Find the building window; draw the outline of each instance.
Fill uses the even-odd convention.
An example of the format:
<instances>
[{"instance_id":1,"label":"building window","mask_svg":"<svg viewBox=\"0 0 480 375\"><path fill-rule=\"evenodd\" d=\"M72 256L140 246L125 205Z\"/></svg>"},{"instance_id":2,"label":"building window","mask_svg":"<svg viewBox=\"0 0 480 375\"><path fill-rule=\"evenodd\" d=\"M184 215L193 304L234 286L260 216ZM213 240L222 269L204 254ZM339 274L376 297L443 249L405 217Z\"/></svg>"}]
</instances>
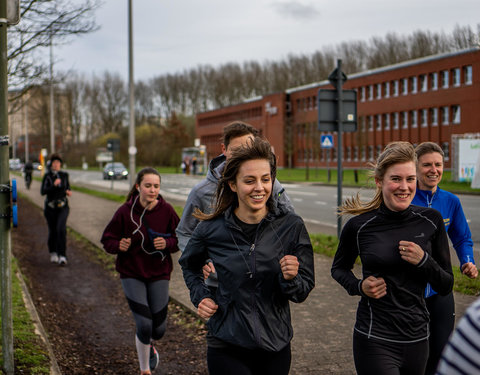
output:
<instances>
[{"instance_id":1,"label":"building window","mask_svg":"<svg viewBox=\"0 0 480 375\"><path fill-rule=\"evenodd\" d=\"M402 85L401 87L402 95L407 95L408 93L408 80L407 78L403 78L401 81L401 85Z\"/></svg>"},{"instance_id":2,"label":"building window","mask_svg":"<svg viewBox=\"0 0 480 375\"><path fill-rule=\"evenodd\" d=\"M376 114L376 129L379 131L381 131L382 127L382 117L379 113L377 116Z\"/></svg>"},{"instance_id":3,"label":"building window","mask_svg":"<svg viewBox=\"0 0 480 375\"><path fill-rule=\"evenodd\" d=\"M405 111L403 112L402 113L402 129L404 129L408 128L408 113L409 112Z\"/></svg>"},{"instance_id":4,"label":"building window","mask_svg":"<svg viewBox=\"0 0 480 375\"><path fill-rule=\"evenodd\" d=\"M411 112L410 110L411 126L413 128L417 128L418 124L418 112L416 110L412 110Z\"/></svg>"},{"instance_id":5,"label":"building window","mask_svg":"<svg viewBox=\"0 0 480 375\"><path fill-rule=\"evenodd\" d=\"M312 98L315 111L317 108L317 96L313 96Z\"/></svg>"},{"instance_id":6,"label":"building window","mask_svg":"<svg viewBox=\"0 0 480 375\"><path fill-rule=\"evenodd\" d=\"M444 153L444 160L447 161L449 160L449 143L447 142L443 142L441 146Z\"/></svg>"},{"instance_id":7,"label":"building window","mask_svg":"<svg viewBox=\"0 0 480 375\"><path fill-rule=\"evenodd\" d=\"M365 86L362 86L361 89L361 101L365 101L366 99L366 90Z\"/></svg>"},{"instance_id":8,"label":"building window","mask_svg":"<svg viewBox=\"0 0 480 375\"><path fill-rule=\"evenodd\" d=\"M424 75L420 75L420 88L421 92L426 92L428 89L428 82L427 75L423 74Z\"/></svg>"},{"instance_id":9,"label":"building window","mask_svg":"<svg viewBox=\"0 0 480 375\"><path fill-rule=\"evenodd\" d=\"M393 81L392 80L393 92L393 96L395 96L395 97L399 95L399 81L397 80Z\"/></svg>"},{"instance_id":10,"label":"building window","mask_svg":"<svg viewBox=\"0 0 480 375\"><path fill-rule=\"evenodd\" d=\"M368 117L368 129L369 131L373 131L373 116L371 115L369 116Z\"/></svg>"},{"instance_id":11,"label":"building window","mask_svg":"<svg viewBox=\"0 0 480 375\"><path fill-rule=\"evenodd\" d=\"M455 68L453 69L452 70L452 76L453 86L456 87L460 86L461 82L460 72L460 68Z\"/></svg>"},{"instance_id":12,"label":"building window","mask_svg":"<svg viewBox=\"0 0 480 375\"><path fill-rule=\"evenodd\" d=\"M472 66L466 66L462 69L464 69L464 83L467 85L471 85L472 83Z\"/></svg>"},{"instance_id":13,"label":"building window","mask_svg":"<svg viewBox=\"0 0 480 375\"><path fill-rule=\"evenodd\" d=\"M390 96L390 82L385 82L384 85L384 92L385 98L389 98Z\"/></svg>"},{"instance_id":14,"label":"building window","mask_svg":"<svg viewBox=\"0 0 480 375\"><path fill-rule=\"evenodd\" d=\"M373 161L374 159L374 147L371 145L369 145L368 148L368 159L369 161Z\"/></svg>"},{"instance_id":15,"label":"building window","mask_svg":"<svg viewBox=\"0 0 480 375\"><path fill-rule=\"evenodd\" d=\"M388 114L384 114L384 129L386 130L390 130L390 115Z\"/></svg>"},{"instance_id":16,"label":"building window","mask_svg":"<svg viewBox=\"0 0 480 375\"><path fill-rule=\"evenodd\" d=\"M373 100L373 85L369 85L368 88L368 100Z\"/></svg>"},{"instance_id":17,"label":"building window","mask_svg":"<svg viewBox=\"0 0 480 375\"><path fill-rule=\"evenodd\" d=\"M351 161L351 147L349 146L347 147L346 148L346 159L347 161Z\"/></svg>"},{"instance_id":18,"label":"building window","mask_svg":"<svg viewBox=\"0 0 480 375\"><path fill-rule=\"evenodd\" d=\"M449 123L449 107L447 106L445 106L441 108L442 114L442 125L448 125Z\"/></svg>"},{"instance_id":19,"label":"building window","mask_svg":"<svg viewBox=\"0 0 480 375\"><path fill-rule=\"evenodd\" d=\"M460 106L458 105L454 105L450 108L452 108L452 124L460 124L461 120L461 113Z\"/></svg>"},{"instance_id":20,"label":"building window","mask_svg":"<svg viewBox=\"0 0 480 375\"><path fill-rule=\"evenodd\" d=\"M393 115L393 129L399 129L399 113L397 112L396 111Z\"/></svg>"},{"instance_id":21,"label":"building window","mask_svg":"<svg viewBox=\"0 0 480 375\"><path fill-rule=\"evenodd\" d=\"M377 99L381 99L382 97L382 85L383 84L380 83L376 84L376 97Z\"/></svg>"},{"instance_id":22,"label":"building window","mask_svg":"<svg viewBox=\"0 0 480 375\"><path fill-rule=\"evenodd\" d=\"M430 109L430 113L431 125L433 126L437 126L438 124L438 108L432 108Z\"/></svg>"},{"instance_id":23,"label":"building window","mask_svg":"<svg viewBox=\"0 0 480 375\"><path fill-rule=\"evenodd\" d=\"M436 72L430 74L431 89L433 90L437 90L438 88L438 73Z\"/></svg>"},{"instance_id":24,"label":"building window","mask_svg":"<svg viewBox=\"0 0 480 375\"><path fill-rule=\"evenodd\" d=\"M444 88L445 89L449 87L449 71L447 70L445 70L441 72L441 82L442 88Z\"/></svg>"},{"instance_id":25,"label":"building window","mask_svg":"<svg viewBox=\"0 0 480 375\"><path fill-rule=\"evenodd\" d=\"M361 159L362 161L366 161L366 147L367 146L363 145L361 147Z\"/></svg>"},{"instance_id":26,"label":"building window","mask_svg":"<svg viewBox=\"0 0 480 375\"><path fill-rule=\"evenodd\" d=\"M427 127L428 125L428 113L427 109L422 109L421 112L421 127Z\"/></svg>"},{"instance_id":27,"label":"building window","mask_svg":"<svg viewBox=\"0 0 480 375\"><path fill-rule=\"evenodd\" d=\"M354 150L353 148L354 153L353 158L354 156L354 161L358 161L359 156L358 153L358 146L354 146Z\"/></svg>"},{"instance_id":28,"label":"building window","mask_svg":"<svg viewBox=\"0 0 480 375\"><path fill-rule=\"evenodd\" d=\"M376 146L376 158L378 158L382 152L382 148L383 150L382 144L381 146L380 144Z\"/></svg>"},{"instance_id":29,"label":"building window","mask_svg":"<svg viewBox=\"0 0 480 375\"><path fill-rule=\"evenodd\" d=\"M417 78L418 77L414 76L410 78L411 88L411 92L413 93L417 93L418 89L417 84L418 80L417 82Z\"/></svg>"}]
</instances>

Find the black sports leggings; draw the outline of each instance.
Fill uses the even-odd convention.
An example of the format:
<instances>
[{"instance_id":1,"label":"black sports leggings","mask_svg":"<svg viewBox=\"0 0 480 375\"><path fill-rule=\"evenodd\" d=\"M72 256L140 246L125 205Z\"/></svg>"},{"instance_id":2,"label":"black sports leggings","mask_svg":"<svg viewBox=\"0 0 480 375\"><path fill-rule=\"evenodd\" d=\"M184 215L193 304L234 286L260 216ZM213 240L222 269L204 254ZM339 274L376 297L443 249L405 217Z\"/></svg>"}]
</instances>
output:
<instances>
[{"instance_id":1,"label":"black sports leggings","mask_svg":"<svg viewBox=\"0 0 480 375\"><path fill-rule=\"evenodd\" d=\"M428 340L424 340L417 343L393 343L386 341L368 338L364 335L354 332L353 339L353 351L356 370L358 375L424 375L425 368L428 355Z\"/></svg>"},{"instance_id":2,"label":"black sports leggings","mask_svg":"<svg viewBox=\"0 0 480 375\"><path fill-rule=\"evenodd\" d=\"M444 347L448 340L454 328L455 320L455 306L453 293L443 296L436 294L426 299L426 305L430 315L430 323L429 354L426 371L426 375L434 374Z\"/></svg>"},{"instance_id":3,"label":"black sports leggings","mask_svg":"<svg viewBox=\"0 0 480 375\"><path fill-rule=\"evenodd\" d=\"M288 375L291 363L291 348L289 343L285 348L277 352L271 352L260 349L255 349L251 350L229 344L226 348L214 348L209 346L207 350L207 360L209 375L223 375L227 374L232 375Z\"/></svg>"},{"instance_id":4,"label":"black sports leggings","mask_svg":"<svg viewBox=\"0 0 480 375\"><path fill-rule=\"evenodd\" d=\"M47 221L48 227L48 248L50 253L56 253L60 256L66 256L66 226L67 218L69 214L69 206L67 205L61 208L57 208L53 209L47 206L45 207L44 211L44 215Z\"/></svg>"}]
</instances>

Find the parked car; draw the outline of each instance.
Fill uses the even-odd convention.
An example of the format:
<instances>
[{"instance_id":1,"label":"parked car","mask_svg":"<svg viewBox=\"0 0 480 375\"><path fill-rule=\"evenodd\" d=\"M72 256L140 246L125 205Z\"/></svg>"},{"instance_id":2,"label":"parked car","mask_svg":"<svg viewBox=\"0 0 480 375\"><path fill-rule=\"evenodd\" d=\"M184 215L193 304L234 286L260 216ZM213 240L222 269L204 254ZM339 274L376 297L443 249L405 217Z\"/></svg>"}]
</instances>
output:
<instances>
[{"instance_id":1,"label":"parked car","mask_svg":"<svg viewBox=\"0 0 480 375\"><path fill-rule=\"evenodd\" d=\"M10 170L22 170L23 168L23 164L20 159L9 159L9 166Z\"/></svg>"},{"instance_id":2,"label":"parked car","mask_svg":"<svg viewBox=\"0 0 480 375\"><path fill-rule=\"evenodd\" d=\"M33 162L33 166L34 170L36 170L40 171L44 168L43 167L39 162Z\"/></svg>"},{"instance_id":3,"label":"parked car","mask_svg":"<svg viewBox=\"0 0 480 375\"><path fill-rule=\"evenodd\" d=\"M128 177L128 171L124 165L120 162L117 162L113 163L107 163L103 171L103 178L104 180L111 179L125 179L125 181Z\"/></svg>"}]
</instances>

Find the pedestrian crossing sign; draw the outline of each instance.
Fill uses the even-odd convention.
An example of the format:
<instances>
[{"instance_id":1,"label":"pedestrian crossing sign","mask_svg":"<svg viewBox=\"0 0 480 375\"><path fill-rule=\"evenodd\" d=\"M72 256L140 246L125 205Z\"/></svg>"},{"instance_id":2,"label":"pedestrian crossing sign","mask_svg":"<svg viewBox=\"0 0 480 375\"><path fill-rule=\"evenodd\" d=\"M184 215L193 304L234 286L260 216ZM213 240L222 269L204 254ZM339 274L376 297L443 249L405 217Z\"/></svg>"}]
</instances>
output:
<instances>
[{"instance_id":1,"label":"pedestrian crossing sign","mask_svg":"<svg viewBox=\"0 0 480 375\"><path fill-rule=\"evenodd\" d=\"M331 135L322 135L321 138L321 148L324 148L329 149L334 147L333 140L333 136Z\"/></svg>"}]
</instances>

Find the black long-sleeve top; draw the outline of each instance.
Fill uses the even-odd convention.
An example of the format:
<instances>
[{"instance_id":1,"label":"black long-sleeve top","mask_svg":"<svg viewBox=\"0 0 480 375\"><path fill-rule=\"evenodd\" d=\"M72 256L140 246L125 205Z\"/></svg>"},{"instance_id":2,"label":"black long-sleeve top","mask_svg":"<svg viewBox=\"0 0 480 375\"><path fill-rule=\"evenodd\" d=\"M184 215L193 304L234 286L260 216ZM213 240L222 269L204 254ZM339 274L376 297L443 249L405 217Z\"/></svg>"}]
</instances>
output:
<instances>
[{"instance_id":1,"label":"black long-sleeve top","mask_svg":"<svg viewBox=\"0 0 480 375\"><path fill-rule=\"evenodd\" d=\"M340 241L331 269L332 277L344 287L350 295L362 295L357 310L355 330L369 337L395 342L417 342L428 338L429 334L428 327L429 317L422 294L428 281L439 294L449 294L453 286L453 275L451 267L448 241L441 214L436 210L413 205L401 212L393 212L382 204L380 208L351 218L346 224L341 234ZM368 298L361 290L361 281L370 276L383 277L387 285L387 295L379 299ZM399 240L415 242L424 250L425 255L418 265L411 264L401 258L399 251ZM363 278L359 279L353 274L352 269L357 256L361 258Z\"/></svg>"}]
</instances>

